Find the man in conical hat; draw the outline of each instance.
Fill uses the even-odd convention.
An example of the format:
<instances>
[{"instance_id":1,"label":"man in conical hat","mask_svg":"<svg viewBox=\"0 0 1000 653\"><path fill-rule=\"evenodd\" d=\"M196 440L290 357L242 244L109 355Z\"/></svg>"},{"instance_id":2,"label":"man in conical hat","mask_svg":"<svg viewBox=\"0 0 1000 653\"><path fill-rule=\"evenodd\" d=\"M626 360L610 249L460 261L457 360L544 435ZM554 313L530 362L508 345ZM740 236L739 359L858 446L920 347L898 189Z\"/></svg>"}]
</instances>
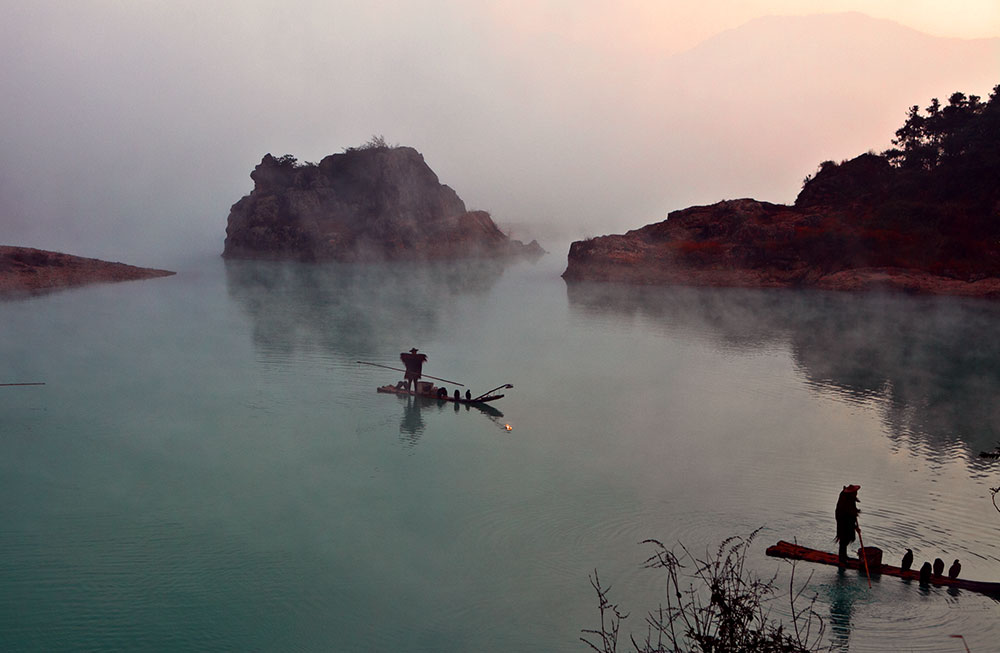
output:
<instances>
[{"instance_id":1,"label":"man in conical hat","mask_svg":"<svg viewBox=\"0 0 1000 653\"><path fill-rule=\"evenodd\" d=\"M846 566L847 560L847 546L855 540L855 533L858 528L857 519L860 511L857 505L859 501L857 494L861 487L859 484L844 486L839 496L835 512L837 527L837 532L835 540L839 542L839 565Z\"/></svg>"},{"instance_id":2,"label":"man in conical hat","mask_svg":"<svg viewBox=\"0 0 1000 653\"><path fill-rule=\"evenodd\" d=\"M412 383L414 392L417 393L419 387L417 383L421 377L422 373L422 365L427 359L426 355L418 352L417 348L412 348L409 353L404 352L400 354L400 358L406 369L404 376L408 391Z\"/></svg>"}]
</instances>

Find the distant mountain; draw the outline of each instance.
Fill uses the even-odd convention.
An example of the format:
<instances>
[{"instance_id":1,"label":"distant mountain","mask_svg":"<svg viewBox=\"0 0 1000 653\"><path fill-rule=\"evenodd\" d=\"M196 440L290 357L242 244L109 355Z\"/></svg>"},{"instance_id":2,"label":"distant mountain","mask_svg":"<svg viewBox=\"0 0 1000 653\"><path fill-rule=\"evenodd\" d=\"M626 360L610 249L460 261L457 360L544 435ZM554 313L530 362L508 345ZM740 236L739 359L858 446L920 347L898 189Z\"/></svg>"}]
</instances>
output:
<instances>
[{"instance_id":1,"label":"distant mountain","mask_svg":"<svg viewBox=\"0 0 1000 653\"><path fill-rule=\"evenodd\" d=\"M629 135L636 160L644 165L627 184L648 189L658 176L664 209L727 198L754 196L772 201L789 202L799 190L801 178L815 171L818 161L847 159L871 148L882 150L905 117L907 107L961 90L986 96L999 80L1000 38L970 40L934 37L887 20L875 19L858 13L761 18L716 35L688 51L643 64L645 79L630 102L635 133Z\"/></svg>"},{"instance_id":2,"label":"distant mountain","mask_svg":"<svg viewBox=\"0 0 1000 653\"><path fill-rule=\"evenodd\" d=\"M815 126L820 116L840 117L839 123L849 128L849 119L870 116L873 105L885 107L894 124L898 122L899 108L960 88L986 95L997 81L997 57L1000 53L1000 38L969 40L930 36L887 20L875 19L856 12L796 17L772 17L756 19L737 29L726 31L675 57L669 63L663 81L669 88L686 93L678 98L680 106L694 109L690 115L698 115L717 104L741 113L761 110L789 116L797 127ZM712 101L695 110L686 98Z\"/></svg>"}]
</instances>

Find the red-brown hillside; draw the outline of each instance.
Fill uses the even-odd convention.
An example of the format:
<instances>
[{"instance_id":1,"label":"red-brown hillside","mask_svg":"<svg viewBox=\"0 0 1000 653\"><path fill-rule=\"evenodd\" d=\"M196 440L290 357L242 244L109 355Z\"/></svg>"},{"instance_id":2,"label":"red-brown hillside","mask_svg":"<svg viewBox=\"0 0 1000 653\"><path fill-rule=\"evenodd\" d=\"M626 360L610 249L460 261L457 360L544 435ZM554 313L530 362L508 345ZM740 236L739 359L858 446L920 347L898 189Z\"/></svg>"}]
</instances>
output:
<instances>
[{"instance_id":1,"label":"red-brown hillside","mask_svg":"<svg viewBox=\"0 0 1000 653\"><path fill-rule=\"evenodd\" d=\"M605 236L572 243L563 277L569 281L592 280L636 283L766 287L811 287L842 290L893 288L921 292L978 296L1000 296L1000 188L995 184L1000 167L1000 85L985 104L978 97L955 93L943 109L935 98L924 117L915 106L894 141L899 147L880 155L866 154L840 164L827 161L806 182L793 207L746 199L733 200L671 212L666 220L620 235Z\"/></svg>"},{"instance_id":2,"label":"red-brown hillside","mask_svg":"<svg viewBox=\"0 0 1000 653\"><path fill-rule=\"evenodd\" d=\"M173 275L171 271L138 267L121 263L74 256L62 253L22 247L0 246L0 297L34 294L57 289L94 283L103 283L145 279Z\"/></svg>"}]
</instances>

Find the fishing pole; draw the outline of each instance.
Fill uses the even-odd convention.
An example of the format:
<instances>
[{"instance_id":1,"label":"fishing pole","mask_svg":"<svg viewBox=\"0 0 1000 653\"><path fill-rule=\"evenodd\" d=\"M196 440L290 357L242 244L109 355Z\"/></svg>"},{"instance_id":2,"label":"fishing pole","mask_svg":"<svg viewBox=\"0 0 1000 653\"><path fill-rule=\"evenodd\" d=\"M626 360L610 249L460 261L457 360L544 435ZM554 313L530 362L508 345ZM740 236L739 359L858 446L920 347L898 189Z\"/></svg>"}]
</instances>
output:
<instances>
[{"instance_id":1,"label":"fishing pole","mask_svg":"<svg viewBox=\"0 0 1000 653\"><path fill-rule=\"evenodd\" d=\"M508 383L509 384L504 384L488 391L471 400L473 401L477 401L487 396L493 392L500 389L512 389L514 386Z\"/></svg>"},{"instance_id":2,"label":"fishing pole","mask_svg":"<svg viewBox=\"0 0 1000 653\"><path fill-rule=\"evenodd\" d=\"M860 527L855 523L855 528L858 534L859 542L861 546L861 556L862 560L863 560L869 587L870 588L872 587L870 574L868 566L867 557L867 553L864 545Z\"/></svg>"},{"instance_id":3,"label":"fishing pole","mask_svg":"<svg viewBox=\"0 0 1000 653\"><path fill-rule=\"evenodd\" d=\"M355 361L359 364L374 366L405 373L407 370L379 364L362 361ZM464 384L457 382L425 374L421 374L421 376L432 379L456 385L464 387Z\"/></svg>"}]
</instances>

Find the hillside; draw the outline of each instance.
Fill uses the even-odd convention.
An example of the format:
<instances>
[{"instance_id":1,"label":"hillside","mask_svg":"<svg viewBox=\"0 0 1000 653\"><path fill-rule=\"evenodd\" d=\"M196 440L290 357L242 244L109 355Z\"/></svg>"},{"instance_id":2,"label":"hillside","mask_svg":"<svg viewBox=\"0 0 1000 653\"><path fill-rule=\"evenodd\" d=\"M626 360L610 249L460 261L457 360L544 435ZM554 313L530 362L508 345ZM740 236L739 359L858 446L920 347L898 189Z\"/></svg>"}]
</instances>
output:
<instances>
[{"instance_id":1,"label":"hillside","mask_svg":"<svg viewBox=\"0 0 1000 653\"><path fill-rule=\"evenodd\" d=\"M674 211L664 221L621 234L572 243L564 277L568 280L607 280L628 282L761 287L812 287L843 290L895 288L919 292L984 296L1000 296L1000 189L994 184L1000 173L1000 85L987 100L955 92L944 105L935 99L924 111L912 106L906 123L895 133L894 146L881 154L865 154L839 164L827 160L806 181L793 206L743 199Z\"/></svg>"},{"instance_id":2,"label":"hillside","mask_svg":"<svg viewBox=\"0 0 1000 653\"><path fill-rule=\"evenodd\" d=\"M0 246L0 298L6 298L37 294L59 289L89 284L128 281L175 275L173 271L137 267L121 263L81 257L57 252L22 247Z\"/></svg>"}]
</instances>

